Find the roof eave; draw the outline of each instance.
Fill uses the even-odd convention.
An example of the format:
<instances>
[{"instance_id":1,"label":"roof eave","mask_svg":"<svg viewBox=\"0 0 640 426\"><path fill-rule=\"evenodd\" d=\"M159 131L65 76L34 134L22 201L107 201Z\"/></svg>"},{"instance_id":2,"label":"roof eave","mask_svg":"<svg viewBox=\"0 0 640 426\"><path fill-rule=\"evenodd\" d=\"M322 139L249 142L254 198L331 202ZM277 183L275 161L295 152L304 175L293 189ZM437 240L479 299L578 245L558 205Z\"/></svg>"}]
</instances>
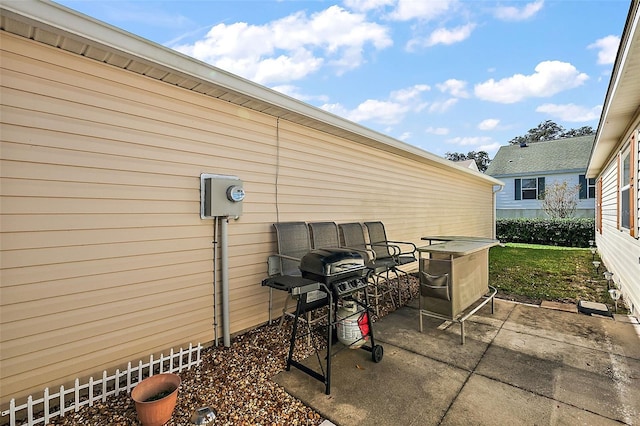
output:
<instances>
[{"instance_id":1,"label":"roof eave","mask_svg":"<svg viewBox=\"0 0 640 426\"><path fill-rule=\"evenodd\" d=\"M583 168L577 169L567 169L548 171L530 171L524 172L502 173L496 173L492 174L493 177L498 178L524 177L525 176L536 176L540 177L545 176L550 176L564 174L568 174L585 173L587 169Z\"/></svg>"},{"instance_id":2,"label":"roof eave","mask_svg":"<svg viewBox=\"0 0 640 426\"><path fill-rule=\"evenodd\" d=\"M210 85L220 89L214 96L263 113L278 117L338 136L347 137L357 142L378 148L423 162L428 161L485 180L492 185L501 184L495 178L453 165L450 161L411 145L375 131L225 71L188 56L47 0L11 1L4 0L0 5L0 12L8 17L65 37L93 46L164 71ZM157 80L167 80L165 75ZM29 34L18 34L30 38Z\"/></svg>"},{"instance_id":3,"label":"roof eave","mask_svg":"<svg viewBox=\"0 0 640 426\"><path fill-rule=\"evenodd\" d=\"M633 45L640 46L640 36L637 27L640 16L638 12L638 0L632 0L614 65L598 127L587 170L587 177L592 178L598 177L611 157L613 151L628 132L631 124L631 115L637 115L637 109L631 114L619 110L617 105L626 99L637 100L640 96L640 86L634 84L633 91L628 88L622 91L621 86L627 81L638 78L634 73L629 73L627 69Z\"/></svg>"}]
</instances>

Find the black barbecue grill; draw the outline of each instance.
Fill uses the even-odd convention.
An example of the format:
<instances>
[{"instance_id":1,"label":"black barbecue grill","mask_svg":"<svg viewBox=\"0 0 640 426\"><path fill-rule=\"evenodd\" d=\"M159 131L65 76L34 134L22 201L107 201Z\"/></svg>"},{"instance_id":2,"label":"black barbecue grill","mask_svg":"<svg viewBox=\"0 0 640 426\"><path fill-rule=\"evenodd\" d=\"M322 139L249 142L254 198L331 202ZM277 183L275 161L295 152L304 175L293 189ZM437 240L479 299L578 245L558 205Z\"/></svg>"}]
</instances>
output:
<instances>
[{"instance_id":1,"label":"black barbecue grill","mask_svg":"<svg viewBox=\"0 0 640 426\"><path fill-rule=\"evenodd\" d=\"M288 372L291 366L295 367L326 384L325 394L330 394L331 360L332 354L333 332L337 324L336 317L336 310L340 300L353 300L365 310L368 329L368 334L362 338L367 340L369 345L362 344L359 348L366 350L372 354L372 360L377 363L381 361L383 354L383 348L379 345L375 345L368 302L367 287L368 278L364 261L360 253L347 249L339 248L313 249L301 258L300 265L301 276L277 276L266 279L262 284L274 288L288 291L297 298L297 302L286 368ZM309 311L328 305L329 311L329 325L327 329L327 345L326 368L320 373L292 359L298 330L298 321L299 317ZM328 296L321 302L308 300L306 296L317 290L324 291ZM364 292L364 300L353 297L356 292Z\"/></svg>"},{"instance_id":2,"label":"black barbecue grill","mask_svg":"<svg viewBox=\"0 0 640 426\"><path fill-rule=\"evenodd\" d=\"M330 249L319 249L313 250L308 253L301 259L300 268L302 277L320 282L330 287L330 290L338 297L349 295L366 287L367 281L365 277L366 268L362 257L359 253L346 249L332 248Z\"/></svg>"}]
</instances>

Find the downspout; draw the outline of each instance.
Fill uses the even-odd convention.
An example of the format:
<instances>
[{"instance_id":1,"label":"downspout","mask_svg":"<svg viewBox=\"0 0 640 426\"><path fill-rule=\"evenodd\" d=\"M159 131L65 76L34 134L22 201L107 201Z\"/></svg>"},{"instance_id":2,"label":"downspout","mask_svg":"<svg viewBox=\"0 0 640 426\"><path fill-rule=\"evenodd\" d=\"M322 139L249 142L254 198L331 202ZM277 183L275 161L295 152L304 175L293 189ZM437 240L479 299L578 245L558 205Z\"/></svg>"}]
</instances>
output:
<instances>
[{"instance_id":1,"label":"downspout","mask_svg":"<svg viewBox=\"0 0 640 426\"><path fill-rule=\"evenodd\" d=\"M496 240L497 233L496 228L497 212L496 214L497 197L497 193L502 191L503 190L505 185L501 185L494 185L493 188L493 206L492 210L493 218L493 233L492 238Z\"/></svg>"}]
</instances>

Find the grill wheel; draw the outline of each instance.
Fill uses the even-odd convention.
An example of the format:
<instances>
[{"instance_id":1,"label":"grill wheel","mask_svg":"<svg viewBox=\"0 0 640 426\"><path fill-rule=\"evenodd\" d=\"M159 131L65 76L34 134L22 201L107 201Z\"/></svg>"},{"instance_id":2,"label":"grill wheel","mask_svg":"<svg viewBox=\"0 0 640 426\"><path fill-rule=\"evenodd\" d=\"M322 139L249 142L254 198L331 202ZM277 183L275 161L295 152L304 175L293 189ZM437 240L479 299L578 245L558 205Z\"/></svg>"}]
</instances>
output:
<instances>
[{"instance_id":1,"label":"grill wheel","mask_svg":"<svg viewBox=\"0 0 640 426\"><path fill-rule=\"evenodd\" d=\"M374 363L378 363L382 360L383 356L383 347L380 345L375 345L372 349L372 359Z\"/></svg>"}]
</instances>

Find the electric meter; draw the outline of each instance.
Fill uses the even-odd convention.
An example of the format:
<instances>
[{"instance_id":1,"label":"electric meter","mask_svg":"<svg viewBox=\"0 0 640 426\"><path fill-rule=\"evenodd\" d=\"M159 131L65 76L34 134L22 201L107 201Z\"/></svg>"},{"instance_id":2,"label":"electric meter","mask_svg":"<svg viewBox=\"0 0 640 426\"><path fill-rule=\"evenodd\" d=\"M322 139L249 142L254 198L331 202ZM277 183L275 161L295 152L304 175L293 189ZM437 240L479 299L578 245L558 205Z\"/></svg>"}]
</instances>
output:
<instances>
[{"instance_id":1,"label":"electric meter","mask_svg":"<svg viewBox=\"0 0 640 426\"><path fill-rule=\"evenodd\" d=\"M227 188L227 196L228 200L234 202L238 202L242 201L245 197L245 192L242 186L234 185Z\"/></svg>"},{"instance_id":2,"label":"electric meter","mask_svg":"<svg viewBox=\"0 0 640 426\"><path fill-rule=\"evenodd\" d=\"M201 183L201 219L217 217L232 217L237 218L242 215L242 206L245 196L245 192L242 180L235 176L226 175L208 174L203 173L200 177Z\"/></svg>"}]
</instances>

